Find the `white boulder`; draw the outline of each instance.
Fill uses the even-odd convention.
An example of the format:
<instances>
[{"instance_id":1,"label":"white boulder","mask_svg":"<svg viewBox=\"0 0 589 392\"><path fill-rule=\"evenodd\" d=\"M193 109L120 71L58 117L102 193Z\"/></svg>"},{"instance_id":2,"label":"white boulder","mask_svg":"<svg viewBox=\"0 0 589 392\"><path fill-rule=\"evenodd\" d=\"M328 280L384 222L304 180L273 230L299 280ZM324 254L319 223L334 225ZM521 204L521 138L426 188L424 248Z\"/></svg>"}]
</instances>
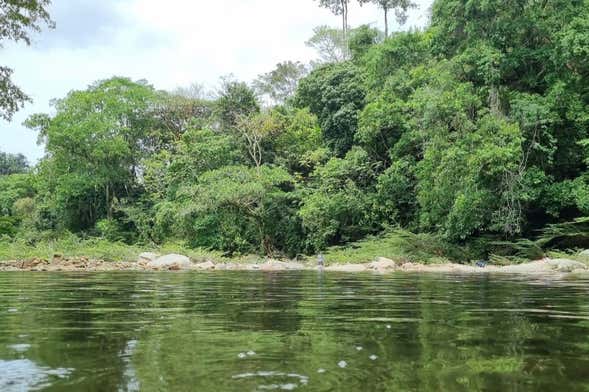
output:
<instances>
[{"instance_id":1,"label":"white boulder","mask_svg":"<svg viewBox=\"0 0 589 392\"><path fill-rule=\"evenodd\" d=\"M376 260L371 263L368 264L368 269L383 273L386 272L395 270L397 266L396 262L390 259L382 257L378 257Z\"/></svg>"},{"instance_id":2,"label":"white boulder","mask_svg":"<svg viewBox=\"0 0 589 392\"><path fill-rule=\"evenodd\" d=\"M185 256L177 254L169 254L164 256L159 257L148 263L149 267L156 269L186 269L191 268L192 264L189 258Z\"/></svg>"}]
</instances>

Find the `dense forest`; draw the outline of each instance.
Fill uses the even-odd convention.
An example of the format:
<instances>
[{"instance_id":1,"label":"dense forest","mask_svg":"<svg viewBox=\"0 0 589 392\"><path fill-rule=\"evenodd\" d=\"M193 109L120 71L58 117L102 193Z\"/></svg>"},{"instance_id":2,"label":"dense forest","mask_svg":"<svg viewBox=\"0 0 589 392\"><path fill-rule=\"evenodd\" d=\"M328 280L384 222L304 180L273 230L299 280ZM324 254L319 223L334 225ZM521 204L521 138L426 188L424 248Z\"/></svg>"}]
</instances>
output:
<instances>
[{"instance_id":1,"label":"dense forest","mask_svg":"<svg viewBox=\"0 0 589 392\"><path fill-rule=\"evenodd\" d=\"M98 81L82 91L73 91L54 103L54 113L32 115L25 124L37 132L47 154L32 168L22 156L0 153L0 235L7 241L39 242L72 233L83 238L96 237L132 244L159 244L178 240L191 247L218 250L230 255L251 253L292 257L400 230L427 234L449 244L468 246L476 243L481 253L489 252L490 244L534 238L544 230L589 216L589 0L435 0L428 27L422 30L382 32L368 26L347 27L348 0L322 0L318 2L342 17L342 28L317 27L307 44L318 50L320 60L309 64L287 60L249 84L227 76L211 94L196 86L171 92L157 90L146 81L118 77ZM400 26L413 4L409 1L373 1ZM6 93L6 88L19 88L6 83L0 85L4 117L10 113L6 97L22 101L27 97ZM51 22L47 14L38 14L34 24Z\"/></svg>"}]
</instances>

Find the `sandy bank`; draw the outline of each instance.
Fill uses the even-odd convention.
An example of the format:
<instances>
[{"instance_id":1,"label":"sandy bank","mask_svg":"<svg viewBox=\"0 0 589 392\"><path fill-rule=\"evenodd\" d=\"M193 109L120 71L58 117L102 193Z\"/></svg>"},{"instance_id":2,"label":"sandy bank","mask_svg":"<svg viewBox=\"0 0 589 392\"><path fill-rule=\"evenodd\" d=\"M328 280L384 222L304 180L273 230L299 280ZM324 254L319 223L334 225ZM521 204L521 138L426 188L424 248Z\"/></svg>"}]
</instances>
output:
<instances>
[{"instance_id":1,"label":"sandy bank","mask_svg":"<svg viewBox=\"0 0 589 392\"><path fill-rule=\"evenodd\" d=\"M172 262L165 265L158 265L141 257L137 262L112 262L82 258L65 259L61 258L55 258L51 261L39 259L20 261L10 261L0 262L0 271L72 272L143 271L254 271L269 272L311 270L321 270L317 265L288 261L269 260L256 264L206 261L198 263L189 261L176 263ZM380 258L373 262L361 264L343 264L329 265L323 268L324 272L367 273L382 273L405 272L472 274L488 273L507 274L520 274L589 273L588 265L577 261L565 259L544 259L522 264L505 266L487 266L483 268L470 265L456 264L449 263L428 265L404 262L397 262L384 258Z\"/></svg>"}]
</instances>

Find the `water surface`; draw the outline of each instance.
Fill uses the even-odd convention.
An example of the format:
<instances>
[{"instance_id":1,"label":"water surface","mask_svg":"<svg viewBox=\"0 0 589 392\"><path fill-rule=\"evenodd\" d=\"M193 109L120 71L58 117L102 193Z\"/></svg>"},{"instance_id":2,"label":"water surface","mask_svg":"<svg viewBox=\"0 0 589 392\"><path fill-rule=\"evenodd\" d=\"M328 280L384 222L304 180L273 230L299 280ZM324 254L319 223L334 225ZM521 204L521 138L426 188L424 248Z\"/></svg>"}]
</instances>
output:
<instances>
[{"instance_id":1,"label":"water surface","mask_svg":"<svg viewBox=\"0 0 589 392\"><path fill-rule=\"evenodd\" d=\"M329 391L437 391L444 390L527 391L589 391L589 280L558 281L513 277L394 274L387 277L367 274L320 274L313 272L224 272L220 273L129 273L73 274L0 273L0 391L253 391L278 390Z\"/></svg>"}]
</instances>

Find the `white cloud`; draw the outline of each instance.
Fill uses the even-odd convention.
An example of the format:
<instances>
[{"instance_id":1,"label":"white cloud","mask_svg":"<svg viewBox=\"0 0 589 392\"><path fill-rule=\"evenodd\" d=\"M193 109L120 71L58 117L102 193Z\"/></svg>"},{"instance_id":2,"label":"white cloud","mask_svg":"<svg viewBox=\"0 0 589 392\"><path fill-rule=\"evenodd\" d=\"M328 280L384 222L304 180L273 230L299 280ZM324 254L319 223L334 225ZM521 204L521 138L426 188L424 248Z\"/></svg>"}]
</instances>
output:
<instances>
[{"instance_id":1,"label":"white cloud","mask_svg":"<svg viewBox=\"0 0 589 392\"><path fill-rule=\"evenodd\" d=\"M248 81L261 73L271 70L276 63L286 60L310 61L316 55L303 43L311 36L313 27L323 24L340 26L340 19L325 9L319 8L314 0L218 0L211 2L187 0L131 0L117 1L71 0L65 7L65 0L61 0L60 8L54 8L58 31L42 33L31 47L8 45L2 50L2 63L15 69L15 81L35 100L17 115L12 123L0 122L0 151L21 152L34 161L42 156L43 148L35 145L36 135L19 124L31 113L50 111L49 100L65 96L71 89L81 89L95 81L116 75L148 80L158 88L171 89L197 81L213 88L221 76L233 73L237 78ZM352 26L368 23L382 28L382 16L377 8L369 6L360 7L354 3L350 13L350 22ZM414 11L405 27L422 26L426 23L426 11L433 0L419 0L420 9ZM96 4L100 4L104 7L96 11Z\"/></svg>"}]
</instances>

